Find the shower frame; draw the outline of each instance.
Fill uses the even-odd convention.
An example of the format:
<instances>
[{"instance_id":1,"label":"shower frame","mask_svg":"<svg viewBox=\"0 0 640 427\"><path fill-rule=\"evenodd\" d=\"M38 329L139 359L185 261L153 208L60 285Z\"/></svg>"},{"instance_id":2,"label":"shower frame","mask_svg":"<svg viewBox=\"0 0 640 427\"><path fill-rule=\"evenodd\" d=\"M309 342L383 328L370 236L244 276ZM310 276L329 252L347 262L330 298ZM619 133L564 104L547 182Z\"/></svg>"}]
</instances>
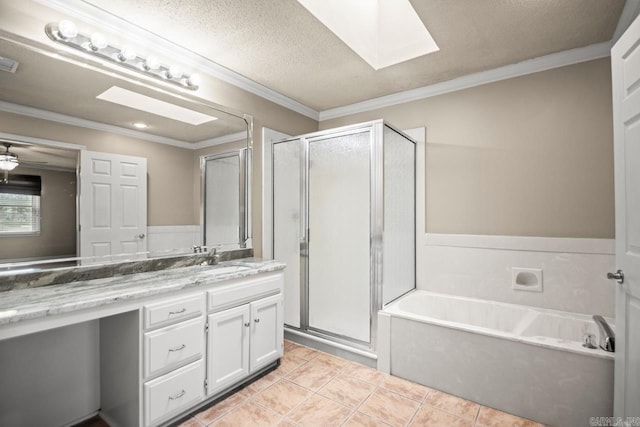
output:
<instances>
[{"instance_id":1,"label":"shower frame","mask_svg":"<svg viewBox=\"0 0 640 427\"><path fill-rule=\"evenodd\" d=\"M381 119L373 121L326 130L289 138L274 142L271 154L272 186L272 205L274 212L272 218L273 237L272 242L272 252L276 260L276 217L275 213L276 201L275 158L276 154L275 145L300 140L300 237L300 327L285 324L286 329L298 332L344 345L365 352L375 352L377 345L377 312L383 308L383 269L384 201L384 128L387 127L407 140L413 147L413 255L413 282L410 289L403 294L415 288L416 246L415 232L416 228L416 141L395 127ZM310 238L309 219L309 180L310 144L314 141L357 134L370 132L369 151L369 213L370 217L369 270L369 341L363 341L351 337L309 326L309 248Z\"/></svg>"}]
</instances>

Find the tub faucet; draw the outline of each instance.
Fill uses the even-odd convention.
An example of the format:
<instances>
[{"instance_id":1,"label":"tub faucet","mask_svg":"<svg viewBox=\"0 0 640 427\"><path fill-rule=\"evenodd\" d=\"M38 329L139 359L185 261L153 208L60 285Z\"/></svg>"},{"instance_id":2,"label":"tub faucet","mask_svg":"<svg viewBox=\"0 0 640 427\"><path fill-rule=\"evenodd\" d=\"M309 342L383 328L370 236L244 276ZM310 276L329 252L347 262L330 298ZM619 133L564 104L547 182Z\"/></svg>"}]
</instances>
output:
<instances>
[{"instance_id":1,"label":"tub faucet","mask_svg":"<svg viewBox=\"0 0 640 427\"><path fill-rule=\"evenodd\" d=\"M613 352L615 351L615 334L609 325L604 318L600 315L594 315L593 319L599 329L600 338L599 343L600 348L604 350L604 351Z\"/></svg>"}]
</instances>

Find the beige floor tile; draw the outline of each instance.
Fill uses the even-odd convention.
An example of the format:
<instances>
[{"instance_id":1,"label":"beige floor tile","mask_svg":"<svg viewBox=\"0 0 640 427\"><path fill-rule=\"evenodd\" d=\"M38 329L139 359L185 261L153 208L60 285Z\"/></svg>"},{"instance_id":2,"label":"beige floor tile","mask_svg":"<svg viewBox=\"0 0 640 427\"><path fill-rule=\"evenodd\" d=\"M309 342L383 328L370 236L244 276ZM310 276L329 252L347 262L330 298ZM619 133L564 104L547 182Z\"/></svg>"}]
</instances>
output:
<instances>
[{"instance_id":1,"label":"beige floor tile","mask_svg":"<svg viewBox=\"0 0 640 427\"><path fill-rule=\"evenodd\" d=\"M195 415L196 420L205 425L208 425L245 401L246 397L241 394L236 393L228 397L224 400L209 408Z\"/></svg>"},{"instance_id":2,"label":"beige floor tile","mask_svg":"<svg viewBox=\"0 0 640 427\"><path fill-rule=\"evenodd\" d=\"M342 427L386 427L390 425L382 421L367 415L360 412L355 412Z\"/></svg>"},{"instance_id":3,"label":"beige floor tile","mask_svg":"<svg viewBox=\"0 0 640 427\"><path fill-rule=\"evenodd\" d=\"M225 426L234 427L240 426L247 427L252 427L275 426L282 420L281 416L263 407L252 402L249 402L234 409L213 423L212 426L221 427Z\"/></svg>"},{"instance_id":4,"label":"beige floor tile","mask_svg":"<svg viewBox=\"0 0 640 427\"><path fill-rule=\"evenodd\" d=\"M277 370L273 371L257 380L245 387L241 392L244 392L245 395L252 395L258 392L263 390L273 384L277 381L283 377Z\"/></svg>"},{"instance_id":5,"label":"beige floor tile","mask_svg":"<svg viewBox=\"0 0 640 427\"><path fill-rule=\"evenodd\" d=\"M298 385L283 379L277 382L266 389L253 396L252 401L268 408L282 415L286 414L303 401L314 393Z\"/></svg>"},{"instance_id":6,"label":"beige floor tile","mask_svg":"<svg viewBox=\"0 0 640 427\"><path fill-rule=\"evenodd\" d=\"M375 390L376 386L353 377L346 376L344 377L339 376L334 378L327 384L323 388L318 391L318 394L348 406L355 408L358 406Z\"/></svg>"},{"instance_id":7,"label":"beige floor tile","mask_svg":"<svg viewBox=\"0 0 640 427\"><path fill-rule=\"evenodd\" d=\"M476 426L481 427L544 427L543 425L530 420L518 417L514 415L499 411L492 408L485 407L481 407L476 423Z\"/></svg>"},{"instance_id":8,"label":"beige floor tile","mask_svg":"<svg viewBox=\"0 0 640 427\"><path fill-rule=\"evenodd\" d=\"M379 386L399 394L403 396L419 402L422 402L427 395L432 389L426 387L395 376L387 376L380 382Z\"/></svg>"},{"instance_id":9,"label":"beige floor tile","mask_svg":"<svg viewBox=\"0 0 640 427\"><path fill-rule=\"evenodd\" d=\"M276 371L281 375L285 375L291 372L301 366L307 362L306 360L295 356L289 355L284 355L280 360L280 365Z\"/></svg>"},{"instance_id":10,"label":"beige floor tile","mask_svg":"<svg viewBox=\"0 0 640 427\"><path fill-rule=\"evenodd\" d=\"M307 361L313 359L321 353L313 349L307 347L301 346L297 346L290 349L289 350L285 349L285 354L288 356L294 356Z\"/></svg>"},{"instance_id":11,"label":"beige floor tile","mask_svg":"<svg viewBox=\"0 0 640 427\"><path fill-rule=\"evenodd\" d=\"M333 378L337 371L335 369L322 365L318 365L307 363L289 374L286 378L290 381L304 387L314 391L318 390L328 383Z\"/></svg>"},{"instance_id":12,"label":"beige floor tile","mask_svg":"<svg viewBox=\"0 0 640 427\"><path fill-rule=\"evenodd\" d=\"M201 423L195 418L192 418L180 424L178 427L202 427L205 425Z\"/></svg>"},{"instance_id":13,"label":"beige floor tile","mask_svg":"<svg viewBox=\"0 0 640 427\"><path fill-rule=\"evenodd\" d=\"M417 402L403 397L397 394L378 387L378 389L359 407L358 411L370 416L381 420L395 426L403 426L407 424L416 412L419 406Z\"/></svg>"},{"instance_id":14,"label":"beige floor tile","mask_svg":"<svg viewBox=\"0 0 640 427\"><path fill-rule=\"evenodd\" d=\"M301 426L339 426L347 419L351 412L351 409L316 394L305 401L288 414L287 419Z\"/></svg>"},{"instance_id":15,"label":"beige floor tile","mask_svg":"<svg viewBox=\"0 0 640 427\"><path fill-rule=\"evenodd\" d=\"M376 385L388 376L388 375L374 369L355 363L351 363L345 367L341 372L340 370L340 375L346 375L355 377L365 381Z\"/></svg>"},{"instance_id":16,"label":"beige floor tile","mask_svg":"<svg viewBox=\"0 0 640 427\"><path fill-rule=\"evenodd\" d=\"M350 362L341 358L325 353L319 353L315 359L312 362L316 364L322 364L335 369L340 370L352 364Z\"/></svg>"},{"instance_id":17,"label":"beige floor tile","mask_svg":"<svg viewBox=\"0 0 640 427\"><path fill-rule=\"evenodd\" d=\"M418 411L411 422L410 427L427 426L432 426L461 427L473 427L473 420L464 419L453 415L428 405L423 405Z\"/></svg>"},{"instance_id":18,"label":"beige floor tile","mask_svg":"<svg viewBox=\"0 0 640 427\"><path fill-rule=\"evenodd\" d=\"M476 417L480 408L479 404L445 393L433 389L428 395L424 403L440 409L441 409L452 414L466 419L475 420Z\"/></svg>"},{"instance_id":19,"label":"beige floor tile","mask_svg":"<svg viewBox=\"0 0 640 427\"><path fill-rule=\"evenodd\" d=\"M293 348L299 346L299 344L293 342L285 339L284 342L284 347L286 351L289 348Z\"/></svg>"}]
</instances>

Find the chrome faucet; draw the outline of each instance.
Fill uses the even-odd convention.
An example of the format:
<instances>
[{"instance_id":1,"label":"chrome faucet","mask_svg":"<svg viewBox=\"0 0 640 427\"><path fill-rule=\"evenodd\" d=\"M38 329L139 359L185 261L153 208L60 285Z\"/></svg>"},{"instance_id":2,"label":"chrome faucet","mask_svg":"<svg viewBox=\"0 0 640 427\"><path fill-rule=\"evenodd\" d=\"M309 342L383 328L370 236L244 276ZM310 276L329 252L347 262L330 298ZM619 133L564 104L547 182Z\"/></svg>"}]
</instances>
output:
<instances>
[{"instance_id":1,"label":"chrome faucet","mask_svg":"<svg viewBox=\"0 0 640 427\"><path fill-rule=\"evenodd\" d=\"M214 247L208 252L208 256L206 262L209 265L214 265L218 264L218 263L220 256L217 252L217 249L218 248Z\"/></svg>"},{"instance_id":2,"label":"chrome faucet","mask_svg":"<svg viewBox=\"0 0 640 427\"><path fill-rule=\"evenodd\" d=\"M600 338L599 343L600 348L606 351L611 352L615 352L615 334L609 325L604 318L600 315L594 315L593 319L599 329Z\"/></svg>"}]
</instances>

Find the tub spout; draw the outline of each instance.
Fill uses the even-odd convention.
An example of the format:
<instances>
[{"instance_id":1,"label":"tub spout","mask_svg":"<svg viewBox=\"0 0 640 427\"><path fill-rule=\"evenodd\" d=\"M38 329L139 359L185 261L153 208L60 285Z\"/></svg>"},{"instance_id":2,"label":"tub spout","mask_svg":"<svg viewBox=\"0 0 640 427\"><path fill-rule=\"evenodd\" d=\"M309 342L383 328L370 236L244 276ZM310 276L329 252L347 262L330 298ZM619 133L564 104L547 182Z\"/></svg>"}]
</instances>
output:
<instances>
[{"instance_id":1,"label":"tub spout","mask_svg":"<svg viewBox=\"0 0 640 427\"><path fill-rule=\"evenodd\" d=\"M615 334L609 325L603 317L599 315L594 315L593 318L594 321L598 327L600 336L599 345L603 350L610 352L615 352Z\"/></svg>"}]
</instances>

